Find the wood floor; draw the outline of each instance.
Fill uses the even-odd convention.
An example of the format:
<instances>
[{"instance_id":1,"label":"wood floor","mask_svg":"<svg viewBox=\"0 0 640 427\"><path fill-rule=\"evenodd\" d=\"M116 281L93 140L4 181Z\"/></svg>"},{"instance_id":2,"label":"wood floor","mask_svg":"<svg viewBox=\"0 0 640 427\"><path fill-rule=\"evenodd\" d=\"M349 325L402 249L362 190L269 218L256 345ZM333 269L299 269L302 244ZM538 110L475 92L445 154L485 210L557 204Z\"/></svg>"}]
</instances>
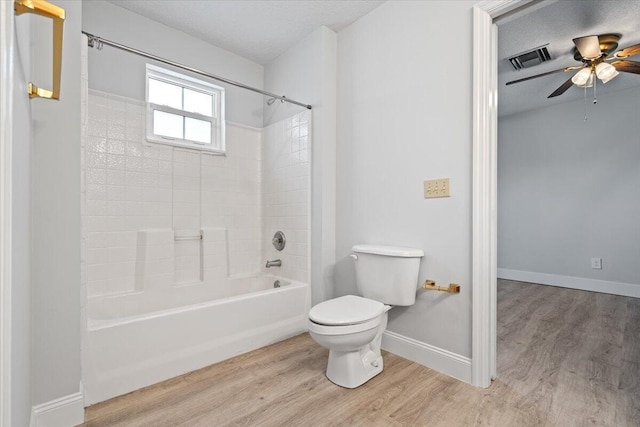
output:
<instances>
[{"instance_id":1,"label":"wood floor","mask_svg":"<svg viewBox=\"0 0 640 427\"><path fill-rule=\"evenodd\" d=\"M476 388L389 353L384 353L385 367L382 373L358 389L347 390L333 384L324 377L328 353L305 334L162 383L87 408L85 426L309 426L614 426L640 426L640 300L616 296L501 280L498 290L498 377L488 389Z\"/></svg>"}]
</instances>

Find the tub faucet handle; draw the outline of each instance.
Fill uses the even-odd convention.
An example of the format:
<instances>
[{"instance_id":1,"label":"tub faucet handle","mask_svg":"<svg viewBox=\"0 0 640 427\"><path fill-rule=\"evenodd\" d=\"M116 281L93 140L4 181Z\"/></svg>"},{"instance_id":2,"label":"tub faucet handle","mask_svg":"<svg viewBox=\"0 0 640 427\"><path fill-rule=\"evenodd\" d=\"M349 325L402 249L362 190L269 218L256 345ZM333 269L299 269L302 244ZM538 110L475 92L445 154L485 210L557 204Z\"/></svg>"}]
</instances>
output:
<instances>
[{"instance_id":1,"label":"tub faucet handle","mask_svg":"<svg viewBox=\"0 0 640 427\"><path fill-rule=\"evenodd\" d=\"M281 251L285 248L286 242L286 238L283 232L281 231L277 231L274 235L272 239L272 243L276 250Z\"/></svg>"}]
</instances>

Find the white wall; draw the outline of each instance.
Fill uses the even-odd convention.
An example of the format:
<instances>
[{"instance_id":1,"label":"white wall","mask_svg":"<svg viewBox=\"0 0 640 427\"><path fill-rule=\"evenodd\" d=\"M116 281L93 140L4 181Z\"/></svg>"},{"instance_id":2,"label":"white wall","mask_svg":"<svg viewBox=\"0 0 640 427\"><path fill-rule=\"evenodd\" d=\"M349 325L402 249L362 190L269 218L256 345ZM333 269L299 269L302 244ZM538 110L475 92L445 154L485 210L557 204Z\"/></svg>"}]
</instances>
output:
<instances>
[{"instance_id":1,"label":"white wall","mask_svg":"<svg viewBox=\"0 0 640 427\"><path fill-rule=\"evenodd\" d=\"M333 31L325 27L320 27L293 47L265 66L264 81L265 90L292 98L312 105L311 172L311 262L310 277L313 305L333 296L333 268L335 261L335 207L336 177L335 173L336 117L336 60L337 36ZM300 107L285 103L276 102L270 107L265 108L265 124L272 123L300 111Z\"/></svg>"},{"instance_id":2,"label":"white wall","mask_svg":"<svg viewBox=\"0 0 640 427\"><path fill-rule=\"evenodd\" d=\"M249 60L176 30L104 1L85 1L83 5L83 29L88 32L125 45L260 89L263 83L263 67ZM104 50L89 49L89 88L141 100L145 100L145 64L153 61L105 45ZM256 127L262 127L263 96L237 87L216 82L215 83L226 88L226 119L232 121ZM160 63L155 63L160 66L172 68Z\"/></svg>"},{"instance_id":3,"label":"white wall","mask_svg":"<svg viewBox=\"0 0 640 427\"><path fill-rule=\"evenodd\" d=\"M33 404L39 404L79 392L80 376L80 82L80 41L82 2L68 0L54 3L67 11L64 25L63 66L60 101L37 99L31 100L33 124L32 177L32 261L31 266L32 288L32 354ZM31 37L33 45L32 78L35 83L40 82L46 88L51 79L51 26L33 20Z\"/></svg>"},{"instance_id":4,"label":"white wall","mask_svg":"<svg viewBox=\"0 0 640 427\"><path fill-rule=\"evenodd\" d=\"M31 108L29 98L25 89L30 78L30 43L31 19L26 15L15 20L14 57L13 113L12 176L12 258L11 275L12 279L11 294L12 304L11 329L11 361L12 365L11 380L11 426L28 425L31 407L31 262L30 254L31 248L31 163L32 151Z\"/></svg>"},{"instance_id":5,"label":"white wall","mask_svg":"<svg viewBox=\"0 0 640 427\"><path fill-rule=\"evenodd\" d=\"M640 163L640 86L630 90L599 95L597 106L588 101L587 107L588 121L584 121L584 101L575 101L510 116L499 119L498 151L498 267L502 269L573 277L636 285L636 295L640 295ZM602 258L602 270L591 269L590 262L592 257ZM622 75L617 78L635 78L631 75ZM615 292L610 286L602 291ZM566 279L558 278L561 286Z\"/></svg>"},{"instance_id":6,"label":"white wall","mask_svg":"<svg viewBox=\"0 0 640 427\"><path fill-rule=\"evenodd\" d=\"M467 357L471 354L471 174L472 138L471 104L472 88L472 1L440 1L418 2L393 1L385 3L338 34L337 172L336 257L336 294L356 293L353 264L349 256L351 245L363 243L416 247L425 250L418 280L434 279L442 286L454 281L462 286L459 295L419 290L415 305L407 308L397 307L390 311L388 330L412 339ZM423 181L428 178L451 178L451 198L424 200ZM445 51L440 49L444 34L449 35Z\"/></svg>"}]
</instances>

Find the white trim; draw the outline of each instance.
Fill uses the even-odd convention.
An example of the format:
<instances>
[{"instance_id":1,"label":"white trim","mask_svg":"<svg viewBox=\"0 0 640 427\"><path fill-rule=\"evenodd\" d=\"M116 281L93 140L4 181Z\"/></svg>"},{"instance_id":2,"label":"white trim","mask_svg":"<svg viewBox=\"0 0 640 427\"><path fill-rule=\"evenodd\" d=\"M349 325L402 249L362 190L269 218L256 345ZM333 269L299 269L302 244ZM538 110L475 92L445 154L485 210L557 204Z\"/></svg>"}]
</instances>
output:
<instances>
[{"instance_id":1,"label":"white trim","mask_svg":"<svg viewBox=\"0 0 640 427\"><path fill-rule=\"evenodd\" d=\"M635 284L594 279L562 275L498 268L498 277L502 279L512 280L537 284L547 285L609 294L640 298L640 284Z\"/></svg>"},{"instance_id":2,"label":"white trim","mask_svg":"<svg viewBox=\"0 0 640 427\"><path fill-rule=\"evenodd\" d=\"M0 156L0 415L0 426L7 427L11 425L12 414L11 387L11 333L12 299L11 291L12 275L11 269L12 263L11 253L12 243L12 161L13 125L14 45L14 17L13 2L1 1L0 6Z\"/></svg>"},{"instance_id":3,"label":"white trim","mask_svg":"<svg viewBox=\"0 0 640 427\"><path fill-rule=\"evenodd\" d=\"M495 135L492 131L495 127L496 113L496 80L492 80L494 68L497 61L493 56L497 42L491 16L485 11L476 6L473 10L474 38L473 45L473 129L472 214L472 376L471 383L476 386L487 387L491 384L492 373L492 363L495 353L495 342L491 320L495 304L492 298L492 268L496 264L493 258L493 238L495 238L495 214L492 210L496 189L492 180L493 156L497 144L494 140Z\"/></svg>"},{"instance_id":4,"label":"white trim","mask_svg":"<svg viewBox=\"0 0 640 427\"><path fill-rule=\"evenodd\" d=\"M30 427L63 427L76 426L84 423L84 401L82 392L81 391L39 405L33 406L31 414Z\"/></svg>"},{"instance_id":5,"label":"white trim","mask_svg":"<svg viewBox=\"0 0 640 427\"><path fill-rule=\"evenodd\" d=\"M487 0L481 1L474 6L487 14L493 19L506 14L534 0Z\"/></svg>"},{"instance_id":6,"label":"white trim","mask_svg":"<svg viewBox=\"0 0 640 427\"><path fill-rule=\"evenodd\" d=\"M382 344L383 349L407 359L423 365L465 382L471 383L471 359L460 355L413 339L387 330L383 333Z\"/></svg>"},{"instance_id":7,"label":"white trim","mask_svg":"<svg viewBox=\"0 0 640 427\"><path fill-rule=\"evenodd\" d=\"M496 374L496 329L497 259L496 255L497 241L496 205L497 195L497 35L497 27L492 20L530 3L534 0L493 0L478 2L473 9L473 113L472 236L472 384L481 387L488 387Z\"/></svg>"},{"instance_id":8,"label":"white trim","mask_svg":"<svg viewBox=\"0 0 640 427\"><path fill-rule=\"evenodd\" d=\"M238 128L250 130L256 132L261 132L268 126L260 127L256 127L229 120L225 120L227 126L232 126Z\"/></svg>"},{"instance_id":9,"label":"white trim","mask_svg":"<svg viewBox=\"0 0 640 427\"><path fill-rule=\"evenodd\" d=\"M186 74L176 72L166 68L161 67L148 63L146 64L147 76L147 80L150 76L171 84L183 85L181 82L185 82L188 87L199 90L208 94L212 91L216 92L225 91L224 87L206 81L201 79L195 78Z\"/></svg>"}]
</instances>

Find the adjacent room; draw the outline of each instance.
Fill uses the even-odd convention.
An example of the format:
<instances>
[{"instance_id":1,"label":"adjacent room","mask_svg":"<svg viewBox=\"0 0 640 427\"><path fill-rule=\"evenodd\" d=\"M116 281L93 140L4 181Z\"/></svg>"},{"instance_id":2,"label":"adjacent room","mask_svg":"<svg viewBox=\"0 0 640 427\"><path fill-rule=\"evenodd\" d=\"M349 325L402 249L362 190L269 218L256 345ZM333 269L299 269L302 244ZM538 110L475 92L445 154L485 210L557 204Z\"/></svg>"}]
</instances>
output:
<instances>
[{"instance_id":1,"label":"adjacent room","mask_svg":"<svg viewBox=\"0 0 640 427\"><path fill-rule=\"evenodd\" d=\"M640 76L640 3L633 0L400 1L2 0L0 10L0 427L289 425L462 426L576 425L637 426L640 422Z\"/></svg>"},{"instance_id":2,"label":"adjacent room","mask_svg":"<svg viewBox=\"0 0 640 427\"><path fill-rule=\"evenodd\" d=\"M624 55L615 51L640 42L638 2L557 2L539 7L522 16L498 21L499 40L498 197L498 377L515 375L523 379L532 374L542 379L520 389L533 399L550 389L555 391L547 406L552 413L573 412L573 417L603 425L625 425L637 423L639 400L627 393L637 382L638 360L633 349L638 343L638 306L640 274L640 175L640 79L623 66ZM584 72L580 65L582 37L597 34L601 56L606 52L605 61L595 66L594 78L576 83L578 72ZM570 401L577 396L600 403L585 408ZM603 74L611 63L620 73ZM625 411L631 418L619 418Z\"/></svg>"}]
</instances>

